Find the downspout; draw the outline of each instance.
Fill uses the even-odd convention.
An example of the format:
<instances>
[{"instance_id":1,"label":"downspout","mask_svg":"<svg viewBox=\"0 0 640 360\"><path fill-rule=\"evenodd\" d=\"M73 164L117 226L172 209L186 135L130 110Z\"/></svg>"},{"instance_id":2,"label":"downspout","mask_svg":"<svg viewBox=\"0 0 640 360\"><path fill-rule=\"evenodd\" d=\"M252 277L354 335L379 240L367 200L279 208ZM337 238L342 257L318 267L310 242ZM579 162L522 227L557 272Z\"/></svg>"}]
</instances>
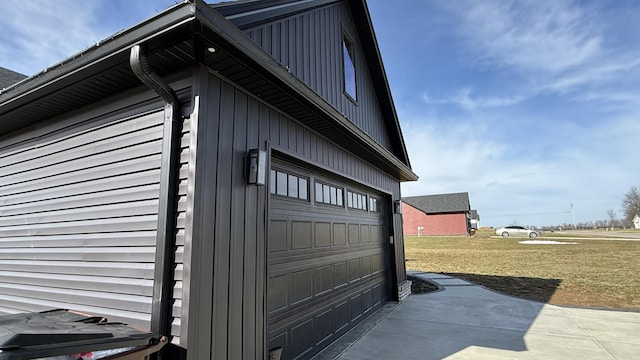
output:
<instances>
[{"instance_id":1,"label":"downspout","mask_svg":"<svg viewBox=\"0 0 640 360\"><path fill-rule=\"evenodd\" d=\"M154 275L151 326L151 331L157 334L171 337L173 281L173 270L175 246L179 162L181 123L179 100L173 89L160 78L150 67L143 49L140 45L136 45L131 48L130 55L130 65L135 75L147 86L156 93L165 101L160 182Z\"/></svg>"}]
</instances>

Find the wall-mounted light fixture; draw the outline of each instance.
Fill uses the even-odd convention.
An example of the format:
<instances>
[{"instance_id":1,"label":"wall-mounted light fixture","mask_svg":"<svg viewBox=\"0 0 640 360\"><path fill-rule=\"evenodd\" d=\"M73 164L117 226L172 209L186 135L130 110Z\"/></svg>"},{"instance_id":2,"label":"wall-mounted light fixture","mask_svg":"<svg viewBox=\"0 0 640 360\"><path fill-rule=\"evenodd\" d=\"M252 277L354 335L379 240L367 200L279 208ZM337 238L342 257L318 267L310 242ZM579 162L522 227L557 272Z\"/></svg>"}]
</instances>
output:
<instances>
[{"instance_id":1,"label":"wall-mounted light fixture","mask_svg":"<svg viewBox=\"0 0 640 360\"><path fill-rule=\"evenodd\" d=\"M393 204L394 214L402 214L402 211L401 200L395 200Z\"/></svg>"},{"instance_id":2,"label":"wall-mounted light fixture","mask_svg":"<svg viewBox=\"0 0 640 360\"><path fill-rule=\"evenodd\" d=\"M248 151L246 158L246 173L247 183L253 185L265 185L266 177L266 151L261 150L257 149L252 149Z\"/></svg>"}]
</instances>

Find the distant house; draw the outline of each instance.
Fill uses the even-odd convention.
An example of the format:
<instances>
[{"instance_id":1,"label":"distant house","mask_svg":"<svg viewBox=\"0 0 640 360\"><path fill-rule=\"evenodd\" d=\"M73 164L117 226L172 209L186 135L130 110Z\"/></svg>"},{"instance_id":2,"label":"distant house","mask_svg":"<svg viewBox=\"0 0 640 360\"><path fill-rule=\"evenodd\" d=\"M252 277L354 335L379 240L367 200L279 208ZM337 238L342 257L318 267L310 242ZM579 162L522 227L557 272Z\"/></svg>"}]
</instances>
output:
<instances>
[{"instance_id":1,"label":"distant house","mask_svg":"<svg viewBox=\"0 0 640 360\"><path fill-rule=\"evenodd\" d=\"M462 193L456 193L408 197L402 198L403 227L403 231L405 235L468 235L471 227L471 212L468 193L464 192Z\"/></svg>"},{"instance_id":2,"label":"distant house","mask_svg":"<svg viewBox=\"0 0 640 360\"><path fill-rule=\"evenodd\" d=\"M5 68L0 66L0 93L4 89L26 78L27 76Z\"/></svg>"},{"instance_id":3,"label":"distant house","mask_svg":"<svg viewBox=\"0 0 640 360\"><path fill-rule=\"evenodd\" d=\"M633 221L635 229L640 229L640 215L637 214L633 219L632 221Z\"/></svg>"},{"instance_id":4,"label":"distant house","mask_svg":"<svg viewBox=\"0 0 640 360\"><path fill-rule=\"evenodd\" d=\"M479 229L480 225L480 218L478 213L477 210L471 210L470 219L470 227L475 230Z\"/></svg>"}]
</instances>

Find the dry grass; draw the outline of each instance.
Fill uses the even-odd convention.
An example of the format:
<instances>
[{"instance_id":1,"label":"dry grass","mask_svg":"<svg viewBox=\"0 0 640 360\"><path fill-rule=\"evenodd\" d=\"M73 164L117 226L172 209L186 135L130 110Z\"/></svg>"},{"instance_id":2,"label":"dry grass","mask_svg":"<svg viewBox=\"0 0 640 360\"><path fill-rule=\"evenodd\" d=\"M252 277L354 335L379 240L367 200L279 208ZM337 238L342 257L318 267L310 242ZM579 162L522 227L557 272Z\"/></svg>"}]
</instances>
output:
<instances>
[{"instance_id":1,"label":"dry grass","mask_svg":"<svg viewBox=\"0 0 640 360\"><path fill-rule=\"evenodd\" d=\"M523 239L507 238L491 238L481 232L478 237L405 237L406 264L408 269L452 274L508 294L556 304L619 308L640 309L640 242L632 241L567 240L578 242L578 245L525 245L517 243Z\"/></svg>"}]
</instances>

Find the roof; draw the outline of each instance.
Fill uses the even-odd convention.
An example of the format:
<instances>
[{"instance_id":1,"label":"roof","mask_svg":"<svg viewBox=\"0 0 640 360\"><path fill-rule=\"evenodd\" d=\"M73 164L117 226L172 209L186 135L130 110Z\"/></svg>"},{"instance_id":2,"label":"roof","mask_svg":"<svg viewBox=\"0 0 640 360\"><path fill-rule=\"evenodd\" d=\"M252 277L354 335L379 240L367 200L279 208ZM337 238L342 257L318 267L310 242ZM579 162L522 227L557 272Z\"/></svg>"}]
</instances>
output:
<instances>
[{"instance_id":1,"label":"roof","mask_svg":"<svg viewBox=\"0 0 640 360\"><path fill-rule=\"evenodd\" d=\"M310 1L290 0L237 0L210 4L210 6L216 10L228 20L241 29L245 29L265 23L272 22L280 18L288 17L303 12L330 4L340 2L340 0L314 0Z\"/></svg>"},{"instance_id":2,"label":"roof","mask_svg":"<svg viewBox=\"0 0 640 360\"><path fill-rule=\"evenodd\" d=\"M215 68L216 72L272 104L320 133L402 181L418 179L412 171L374 34L365 0L280 0L246 1L209 6L201 0L185 0L128 29L124 30L69 58L17 84L0 91L0 134L6 134L79 108L142 84L129 67L129 53L132 46L139 44L145 46L149 64L159 76L171 74L199 63ZM384 148L300 80L293 76L235 25L245 26L252 21L265 21L337 1L347 1L356 25L369 66L370 71L392 143L392 150ZM210 54L206 49L212 47L217 50ZM228 20L215 8L228 15Z\"/></svg>"},{"instance_id":3,"label":"roof","mask_svg":"<svg viewBox=\"0 0 640 360\"><path fill-rule=\"evenodd\" d=\"M364 56L385 121L390 132L390 136L395 152L406 164L410 166L409 159L392 96L369 11L365 0L348 0L349 7L353 14L353 19L365 56ZM288 0L239 0L241 1L219 3L210 5L242 30L264 23L272 22L277 19L294 15L299 13L330 4L342 2L338 0L316 0L310 1Z\"/></svg>"},{"instance_id":4,"label":"roof","mask_svg":"<svg viewBox=\"0 0 640 360\"><path fill-rule=\"evenodd\" d=\"M0 66L0 90L6 88L19 82L27 77L27 76L5 68Z\"/></svg>"},{"instance_id":5,"label":"roof","mask_svg":"<svg viewBox=\"0 0 640 360\"><path fill-rule=\"evenodd\" d=\"M469 196L467 192L460 193L455 193L407 197L402 198L403 202L427 214L463 212L470 212Z\"/></svg>"},{"instance_id":6,"label":"roof","mask_svg":"<svg viewBox=\"0 0 640 360\"><path fill-rule=\"evenodd\" d=\"M479 220L480 220L477 210L473 209L475 210L471 210L470 218L472 219Z\"/></svg>"}]
</instances>

